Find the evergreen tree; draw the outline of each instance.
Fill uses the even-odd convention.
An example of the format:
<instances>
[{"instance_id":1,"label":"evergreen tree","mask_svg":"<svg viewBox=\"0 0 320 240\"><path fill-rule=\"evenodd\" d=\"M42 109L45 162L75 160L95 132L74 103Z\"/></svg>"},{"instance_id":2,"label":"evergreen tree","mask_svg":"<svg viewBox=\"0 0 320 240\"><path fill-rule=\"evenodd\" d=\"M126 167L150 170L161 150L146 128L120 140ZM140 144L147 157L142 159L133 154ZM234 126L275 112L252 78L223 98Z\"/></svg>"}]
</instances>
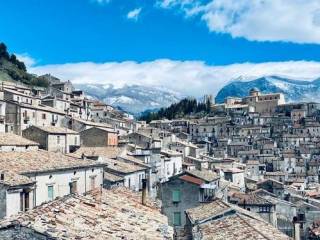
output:
<instances>
[{"instance_id":1,"label":"evergreen tree","mask_svg":"<svg viewBox=\"0 0 320 240\"><path fill-rule=\"evenodd\" d=\"M192 98L186 98L184 99L183 99L179 102L171 105L167 108L162 108L157 112L150 112L143 115L140 119L149 122L153 120L162 119L166 118L170 120L171 119L184 117L186 115L193 115L201 113L203 114L208 113L210 113L211 109L211 103L210 99L209 99L204 102L198 102L196 99Z\"/></svg>"}]
</instances>

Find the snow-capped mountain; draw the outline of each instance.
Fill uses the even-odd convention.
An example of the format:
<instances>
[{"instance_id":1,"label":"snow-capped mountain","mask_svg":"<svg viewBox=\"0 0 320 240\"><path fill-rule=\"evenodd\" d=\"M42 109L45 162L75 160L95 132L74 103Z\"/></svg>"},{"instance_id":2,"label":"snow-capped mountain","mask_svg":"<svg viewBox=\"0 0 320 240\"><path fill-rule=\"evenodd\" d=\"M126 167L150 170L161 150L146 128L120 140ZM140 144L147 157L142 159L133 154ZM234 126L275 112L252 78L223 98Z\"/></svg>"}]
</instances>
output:
<instances>
[{"instance_id":1,"label":"snow-capped mountain","mask_svg":"<svg viewBox=\"0 0 320 240\"><path fill-rule=\"evenodd\" d=\"M116 88L111 84L103 85L105 84L75 84L75 87L84 91L89 97L97 99L116 107L119 107L125 111L130 113L137 114L147 110L158 109L162 107L166 107L173 103L178 101L184 97L183 95L177 92L161 87L155 87L135 85L130 86L126 85L120 88Z\"/></svg>"},{"instance_id":2,"label":"snow-capped mountain","mask_svg":"<svg viewBox=\"0 0 320 240\"><path fill-rule=\"evenodd\" d=\"M287 102L308 101L320 101L320 78L312 81L300 80L295 80L283 77L275 76L268 76L246 81L237 79L231 82L222 88L218 93L215 99L216 103L222 103L226 97L231 96L240 97L247 96L251 88L256 87L262 92L265 93L279 92L284 94Z\"/></svg>"}]
</instances>

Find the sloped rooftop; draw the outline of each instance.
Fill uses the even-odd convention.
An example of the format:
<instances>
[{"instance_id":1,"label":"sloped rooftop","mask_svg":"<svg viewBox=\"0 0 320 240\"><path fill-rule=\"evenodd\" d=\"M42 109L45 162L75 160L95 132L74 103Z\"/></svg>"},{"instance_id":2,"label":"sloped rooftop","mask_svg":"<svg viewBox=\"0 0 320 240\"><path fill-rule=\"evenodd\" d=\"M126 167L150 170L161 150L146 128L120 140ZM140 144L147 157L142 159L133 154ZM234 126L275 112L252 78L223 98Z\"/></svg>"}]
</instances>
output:
<instances>
[{"instance_id":1,"label":"sloped rooftop","mask_svg":"<svg viewBox=\"0 0 320 240\"><path fill-rule=\"evenodd\" d=\"M0 146L35 146L39 145L39 144L33 141L27 139L15 134L9 133L0 133Z\"/></svg>"},{"instance_id":2,"label":"sloped rooftop","mask_svg":"<svg viewBox=\"0 0 320 240\"><path fill-rule=\"evenodd\" d=\"M60 153L49 152L42 150L37 151L17 152L1 152L0 157L0 170L9 170L16 173L21 174L26 174L28 173L39 172L56 171L66 169L72 169L84 167L104 166L96 161L92 160L83 160L67 156Z\"/></svg>"},{"instance_id":3,"label":"sloped rooftop","mask_svg":"<svg viewBox=\"0 0 320 240\"><path fill-rule=\"evenodd\" d=\"M235 205L224 202L218 199L210 203L206 203L194 208L186 210L187 215L193 225L193 234L203 240L225 240L229 239L246 240L268 239L279 240L290 239L289 237L282 233L270 224L264 220L257 214L246 210Z\"/></svg>"},{"instance_id":4,"label":"sloped rooftop","mask_svg":"<svg viewBox=\"0 0 320 240\"><path fill-rule=\"evenodd\" d=\"M115 182L124 181L124 178L108 172L104 172L104 179L109 181L111 182Z\"/></svg>"},{"instance_id":5,"label":"sloped rooftop","mask_svg":"<svg viewBox=\"0 0 320 240\"><path fill-rule=\"evenodd\" d=\"M55 126L33 126L31 127L37 128L45 132L52 134L79 134L79 133L70 129L66 128L59 127Z\"/></svg>"},{"instance_id":6,"label":"sloped rooftop","mask_svg":"<svg viewBox=\"0 0 320 240\"><path fill-rule=\"evenodd\" d=\"M82 156L91 157L103 157L115 159L123 150L121 148L115 147L80 147L77 151L69 155L74 157L81 158Z\"/></svg>"},{"instance_id":7,"label":"sloped rooftop","mask_svg":"<svg viewBox=\"0 0 320 240\"><path fill-rule=\"evenodd\" d=\"M220 178L217 174L211 171L207 170L200 170L202 171L198 170L188 170L184 171L188 174L189 174L193 176L201 179L207 182L210 182Z\"/></svg>"},{"instance_id":8,"label":"sloped rooftop","mask_svg":"<svg viewBox=\"0 0 320 240\"><path fill-rule=\"evenodd\" d=\"M189 215L188 216L192 223L199 222L210 218L220 214L227 211L231 209L230 205L220 200L216 200L210 203L202 204L200 206L190 209L189 209L185 212Z\"/></svg>"},{"instance_id":9,"label":"sloped rooftop","mask_svg":"<svg viewBox=\"0 0 320 240\"><path fill-rule=\"evenodd\" d=\"M159 209L148 201L146 206L141 204L140 194L134 193L124 188L116 188L111 190L103 190L101 194L89 194L85 196L71 195L65 197L42 205L28 212L16 216L8 220L0 222L0 231L9 225L27 227L35 230L49 237L60 239L144 239L153 239L158 240L169 239L173 239L173 231L172 227L168 226L167 218L160 213Z\"/></svg>"},{"instance_id":10,"label":"sloped rooftop","mask_svg":"<svg viewBox=\"0 0 320 240\"><path fill-rule=\"evenodd\" d=\"M8 170L2 171L0 170L1 175L2 173L3 179L4 180L0 180L0 184L7 185L5 186L13 187L21 185L27 185L35 183L34 181L27 177L16 173Z\"/></svg>"},{"instance_id":11,"label":"sloped rooftop","mask_svg":"<svg viewBox=\"0 0 320 240\"><path fill-rule=\"evenodd\" d=\"M201 240L224 240L228 239L247 240L271 240L269 239L278 240L287 240L291 239L291 238L282 233L271 225L262 220L257 219L251 217L247 215L236 213L236 214L200 225L199 230L202 236Z\"/></svg>"},{"instance_id":12,"label":"sloped rooftop","mask_svg":"<svg viewBox=\"0 0 320 240\"><path fill-rule=\"evenodd\" d=\"M109 159L105 159L103 162L106 164L106 168L112 171L114 171L122 174L126 174L135 172L142 171L146 170L147 168L140 165L135 165L137 164L123 162L120 160Z\"/></svg>"}]
</instances>

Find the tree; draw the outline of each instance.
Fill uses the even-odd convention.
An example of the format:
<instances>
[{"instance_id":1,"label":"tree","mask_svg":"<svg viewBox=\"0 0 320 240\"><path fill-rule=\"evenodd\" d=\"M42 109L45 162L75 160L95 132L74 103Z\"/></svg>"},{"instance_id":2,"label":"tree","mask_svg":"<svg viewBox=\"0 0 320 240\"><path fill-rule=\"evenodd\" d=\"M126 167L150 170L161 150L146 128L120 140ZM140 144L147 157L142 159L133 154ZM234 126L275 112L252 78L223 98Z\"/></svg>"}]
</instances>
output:
<instances>
[{"instance_id":1,"label":"tree","mask_svg":"<svg viewBox=\"0 0 320 240\"><path fill-rule=\"evenodd\" d=\"M4 58L8 60L9 58L9 53L7 51L7 47L4 43L0 43L0 58Z\"/></svg>"},{"instance_id":2,"label":"tree","mask_svg":"<svg viewBox=\"0 0 320 240\"><path fill-rule=\"evenodd\" d=\"M184 99L183 99L179 102L173 104L166 108L162 108L157 112L151 112L141 115L143 116L139 119L149 122L153 120L166 118L167 119L171 119L183 117L186 115L203 115L207 113L210 113L211 109L211 103L210 98L208 101L204 102L199 102L194 98L186 98Z\"/></svg>"}]
</instances>

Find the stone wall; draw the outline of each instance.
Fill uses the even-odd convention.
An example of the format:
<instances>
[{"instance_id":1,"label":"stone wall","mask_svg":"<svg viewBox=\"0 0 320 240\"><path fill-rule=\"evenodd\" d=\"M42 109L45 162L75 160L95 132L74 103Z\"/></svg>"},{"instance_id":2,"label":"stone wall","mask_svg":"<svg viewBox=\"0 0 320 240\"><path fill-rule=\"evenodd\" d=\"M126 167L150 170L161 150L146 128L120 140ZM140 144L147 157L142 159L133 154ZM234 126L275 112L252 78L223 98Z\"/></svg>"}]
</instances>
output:
<instances>
[{"instance_id":1,"label":"stone wall","mask_svg":"<svg viewBox=\"0 0 320 240\"><path fill-rule=\"evenodd\" d=\"M188 183L179 179L176 179L169 182L166 182L162 184L160 192L162 201L162 211L168 218L169 225L173 226L173 218L174 212L180 212L181 216L181 228L186 224L186 219L185 210L198 206L200 204L199 199L199 186L194 184ZM172 191L180 188L181 194L181 201L178 203L173 203L172 198Z\"/></svg>"}]
</instances>

